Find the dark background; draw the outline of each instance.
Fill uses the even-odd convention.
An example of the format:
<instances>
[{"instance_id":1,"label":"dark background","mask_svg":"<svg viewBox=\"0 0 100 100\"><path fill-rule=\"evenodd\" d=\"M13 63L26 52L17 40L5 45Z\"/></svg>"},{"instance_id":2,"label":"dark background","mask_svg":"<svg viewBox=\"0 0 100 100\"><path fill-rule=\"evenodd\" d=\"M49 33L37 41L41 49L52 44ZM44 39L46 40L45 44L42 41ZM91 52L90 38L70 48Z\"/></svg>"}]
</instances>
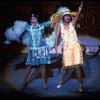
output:
<instances>
[{"instance_id":1,"label":"dark background","mask_svg":"<svg viewBox=\"0 0 100 100\"><path fill-rule=\"evenodd\" d=\"M31 0L27 1L0 1L0 77L5 74L2 73L6 73L5 71L7 63L8 62L14 57L18 54L19 54L24 45L17 43L15 43L15 42L10 45L4 45L5 36L4 35L5 30L10 27L13 26L13 22L17 20L21 20L28 21L29 23L31 13L35 11L38 12L38 13L40 17L40 22L47 20L48 20L51 15L56 12L59 7L61 6L65 6L69 7L72 11L77 11L80 4L80 1L67 1L65 2L61 0L57 1L42 1ZM81 17L79 19L78 24L79 22L81 27L77 29L78 34L81 35L92 36L97 38L100 39L100 6L100 2L96 1L86 1L85 0L83 9L81 13ZM5 97L5 95L9 98L9 97L16 98L20 98L20 96L25 99L27 99L33 97L31 94L27 94L18 92L12 89L10 89L11 93L7 94L8 92L5 94L4 91L9 91L5 89L5 85L2 84L7 84L2 80L0 78L0 90L2 97ZM50 34L48 30L46 34ZM4 87L3 89L2 90L3 85ZM24 98L25 97L27 98Z\"/></svg>"},{"instance_id":2,"label":"dark background","mask_svg":"<svg viewBox=\"0 0 100 100\"><path fill-rule=\"evenodd\" d=\"M50 16L57 11L57 9L61 6L65 6L70 8L72 12L73 11L77 11L80 4L80 1L59 1L61 0L55 1L39 1L41 0L37 1L35 0L29 1L31 0L27 1L29 0L25 1L0 1L0 42L4 43L3 42L5 38L4 33L4 32L6 29L7 28L13 26L13 22L16 20L21 20L28 21L29 23L31 13L35 11L38 12L40 18L40 22L49 19ZM80 16L79 21L81 27L78 30L77 28L78 34L80 34L94 36L100 38L100 17L99 19L100 15L100 2L96 1L84 1L84 6Z\"/></svg>"}]
</instances>

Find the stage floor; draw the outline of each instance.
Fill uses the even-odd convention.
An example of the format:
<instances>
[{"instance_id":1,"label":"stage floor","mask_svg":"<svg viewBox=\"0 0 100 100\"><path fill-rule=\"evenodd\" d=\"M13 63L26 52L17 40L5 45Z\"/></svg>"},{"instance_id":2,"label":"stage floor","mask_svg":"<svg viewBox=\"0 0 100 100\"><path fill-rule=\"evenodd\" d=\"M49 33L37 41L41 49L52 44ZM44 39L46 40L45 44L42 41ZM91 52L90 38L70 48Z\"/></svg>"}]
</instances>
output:
<instances>
[{"instance_id":1,"label":"stage floor","mask_svg":"<svg viewBox=\"0 0 100 100\"><path fill-rule=\"evenodd\" d=\"M88 97L93 98L98 98L100 94L100 75L99 77L100 71L100 56L97 56L93 58L88 57L90 56L85 56L84 59L85 65L83 68L84 73L83 74L84 92L82 93L77 92L78 86L76 77L74 77L74 74L61 88L57 89L56 87L59 82L61 75L61 64L58 62L53 64L49 66L47 66L48 75L47 76L48 80L47 82L48 88L46 89L45 90L42 86L41 77L39 77L31 83L28 86L25 91L21 92L20 90L22 83L25 71L25 67L24 62L27 56L26 53L12 54L14 55L9 54L5 54L8 56L6 56L1 53L1 58L2 56L3 60L1 60L0 73L0 98L8 98L23 98L28 99L26 98L32 99L36 97L40 98L44 98L44 97L48 98L52 97L61 98L59 97L68 98L75 98L80 97L84 98ZM31 70L34 71L34 69ZM70 75L70 72L69 73Z\"/></svg>"}]
</instances>

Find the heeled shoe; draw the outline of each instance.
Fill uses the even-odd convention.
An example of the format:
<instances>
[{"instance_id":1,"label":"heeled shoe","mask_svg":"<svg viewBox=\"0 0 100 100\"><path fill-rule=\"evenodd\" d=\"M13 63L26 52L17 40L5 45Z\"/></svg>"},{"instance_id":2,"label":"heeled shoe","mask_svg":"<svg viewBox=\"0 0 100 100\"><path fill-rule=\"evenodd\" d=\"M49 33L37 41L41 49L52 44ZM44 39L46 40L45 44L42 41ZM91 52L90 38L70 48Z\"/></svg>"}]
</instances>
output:
<instances>
[{"instance_id":1,"label":"heeled shoe","mask_svg":"<svg viewBox=\"0 0 100 100\"><path fill-rule=\"evenodd\" d=\"M56 88L61 88L63 86L60 84L56 86L58 87Z\"/></svg>"},{"instance_id":2,"label":"heeled shoe","mask_svg":"<svg viewBox=\"0 0 100 100\"><path fill-rule=\"evenodd\" d=\"M81 93L82 91L83 93L83 88L81 86L78 91Z\"/></svg>"},{"instance_id":3,"label":"heeled shoe","mask_svg":"<svg viewBox=\"0 0 100 100\"><path fill-rule=\"evenodd\" d=\"M47 87L46 82L43 81L42 84L43 88L46 89Z\"/></svg>"},{"instance_id":4,"label":"heeled shoe","mask_svg":"<svg viewBox=\"0 0 100 100\"><path fill-rule=\"evenodd\" d=\"M83 92L83 85L81 84L80 83L78 91L81 92Z\"/></svg>"},{"instance_id":5,"label":"heeled shoe","mask_svg":"<svg viewBox=\"0 0 100 100\"><path fill-rule=\"evenodd\" d=\"M45 84L43 84L43 88L46 89L47 87L47 85Z\"/></svg>"},{"instance_id":6,"label":"heeled shoe","mask_svg":"<svg viewBox=\"0 0 100 100\"><path fill-rule=\"evenodd\" d=\"M22 84L21 91L24 91L26 88L28 84L27 81L23 86Z\"/></svg>"},{"instance_id":7,"label":"heeled shoe","mask_svg":"<svg viewBox=\"0 0 100 100\"><path fill-rule=\"evenodd\" d=\"M49 88L47 86L43 86L44 90L45 89Z\"/></svg>"},{"instance_id":8,"label":"heeled shoe","mask_svg":"<svg viewBox=\"0 0 100 100\"><path fill-rule=\"evenodd\" d=\"M60 82L59 86L58 84L57 87L57 88L61 88L64 83L65 82Z\"/></svg>"}]
</instances>

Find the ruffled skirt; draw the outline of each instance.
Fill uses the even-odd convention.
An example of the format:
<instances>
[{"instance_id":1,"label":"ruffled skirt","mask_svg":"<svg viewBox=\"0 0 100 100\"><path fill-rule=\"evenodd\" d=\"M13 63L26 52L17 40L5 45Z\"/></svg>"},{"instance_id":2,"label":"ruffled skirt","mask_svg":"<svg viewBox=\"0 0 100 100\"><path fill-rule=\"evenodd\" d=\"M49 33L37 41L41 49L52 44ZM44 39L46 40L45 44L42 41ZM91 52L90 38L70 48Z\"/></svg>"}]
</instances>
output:
<instances>
[{"instance_id":1,"label":"ruffled skirt","mask_svg":"<svg viewBox=\"0 0 100 100\"><path fill-rule=\"evenodd\" d=\"M51 64L51 62L48 48L45 46L44 47L40 47L32 49L29 50L27 60L26 58L26 63L24 64L28 65L32 65L35 66L47 64Z\"/></svg>"}]
</instances>

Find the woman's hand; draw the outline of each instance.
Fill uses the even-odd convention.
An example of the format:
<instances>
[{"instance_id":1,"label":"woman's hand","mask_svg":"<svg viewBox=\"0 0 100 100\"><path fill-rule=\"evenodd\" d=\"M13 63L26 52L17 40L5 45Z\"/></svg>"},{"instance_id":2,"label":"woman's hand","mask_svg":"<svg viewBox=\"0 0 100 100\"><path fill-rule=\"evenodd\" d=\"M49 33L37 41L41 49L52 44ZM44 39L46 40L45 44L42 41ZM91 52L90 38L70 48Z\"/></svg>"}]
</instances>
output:
<instances>
[{"instance_id":1,"label":"woman's hand","mask_svg":"<svg viewBox=\"0 0 100 100\"><path fill-rule=\"evenodd\" d=\"M81 3L79 7L78 12L80 12L82 10L83 6L83 1L81 1Z\"/></svg>"},{"instance_id":2,"label":"woman's hand","mask_svg":"<svg viewBox=\"0 0 100 100\"><path fill-rule=\"evenodd\" d=\"M56 60L58 59L58 54L57 47L55 48Z\"/></svg>"}]
</instances>

